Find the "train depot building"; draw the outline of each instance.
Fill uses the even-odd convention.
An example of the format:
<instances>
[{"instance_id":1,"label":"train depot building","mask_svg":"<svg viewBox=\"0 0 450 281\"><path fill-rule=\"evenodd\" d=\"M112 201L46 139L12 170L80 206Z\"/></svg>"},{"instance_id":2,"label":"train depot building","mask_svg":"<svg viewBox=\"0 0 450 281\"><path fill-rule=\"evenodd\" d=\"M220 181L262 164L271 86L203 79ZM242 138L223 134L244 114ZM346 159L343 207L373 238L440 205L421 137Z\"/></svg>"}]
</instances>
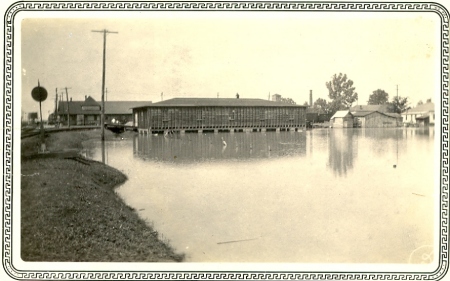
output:
<instances>
[{"instance_id":1,"label":"train depot building","mask_svg":"<svg viewBox=\"0 0 450 281\"><path fill-rule=\"evenodd\" d=\"M154 133L167 131L182 132L195 131L200 133L206 131L215 131L213 132L226 131L232 132L239 131L243 131L247 132L272 130L277 131L300 131L304 129L306 125L306 106L286 103L282 102L259 99L217 98L175 98L143 106L133 108L134 126L138 129L139 133Z\"/></svg>"},{"instance_id":2,"label":"train depot building","mask_svg":"<svg viewBox=\"0 0 450 281\"><path fill-rule=\"evenodd\" d=\"M84 101L60 101L57 108L57 119L59 123L67 125L67 120L70 120L70 125L83 126L100 126L101 120L101 102L98 102L89 96L86 96ZM132 109L134 107L151 104L151 101L105 101L105 124L124 124L133 120Z\"/></svg>"}]
</instances>

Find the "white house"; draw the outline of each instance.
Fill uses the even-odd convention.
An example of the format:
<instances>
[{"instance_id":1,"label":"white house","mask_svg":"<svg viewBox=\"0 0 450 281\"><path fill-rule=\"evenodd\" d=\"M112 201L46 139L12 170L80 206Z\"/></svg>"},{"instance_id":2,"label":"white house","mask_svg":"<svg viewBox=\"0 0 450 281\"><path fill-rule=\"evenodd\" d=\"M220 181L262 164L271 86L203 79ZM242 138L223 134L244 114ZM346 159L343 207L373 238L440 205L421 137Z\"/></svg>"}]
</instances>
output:
<instances>
[{"instance_id":1,"label":"white house","mask_svg":"<svg viewBox=\"0 0 450 281\"><path fill-rule=\"evenodd\" d=\"M345 110L341 111L337 111L330 119L330 126L333 127L348 128L352 128L353 126L353 117L349 110Z\"/></svg>"},{"instance_id":2,"label":"white house","mask_svg":"<svg viewBox=\"0 0 450 281\"><path fill-rule=\"evenodd\" d=\"M403 121L404 123L409 124L417 124L421 126L434 125L435 121L435 108L434 103L430 102L423 104L416 107L408 110L402 113Z\"/></svg>"}]
</instances>

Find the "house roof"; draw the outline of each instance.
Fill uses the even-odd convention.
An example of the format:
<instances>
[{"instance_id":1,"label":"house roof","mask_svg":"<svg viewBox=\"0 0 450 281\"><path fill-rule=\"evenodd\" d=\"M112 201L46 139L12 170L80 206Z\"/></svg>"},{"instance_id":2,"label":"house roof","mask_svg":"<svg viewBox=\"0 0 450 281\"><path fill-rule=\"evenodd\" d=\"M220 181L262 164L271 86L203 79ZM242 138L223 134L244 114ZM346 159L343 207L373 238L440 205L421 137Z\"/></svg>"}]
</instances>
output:
<instances>
[{"instance_id":1,"label":"house roof","mask_svg":"<svg viewBox=\"0 0 450 281\"><path fill-rule=\"evenodd\" d=\"M383 104L381 105L357 105L350 108L350 112L357 112L362 111L371 112L375 111L382 112L387 112L388 110L388 106L387 104Z\"/></svg>"},{"instance_id":2,"label":"house roof","mask_svg":"<svg viewBox=\"0 0 450 281\"><path fill-rule=\"evenodd\" d=\"M352 112L352 115L355 117L364 117L373 113L377 112L386 116L387 116L395 118L399 118L402 116L399 114L395 113L391 113L376 111L358 111L356 112Z\"/></svg>"},{"instance_id":3,"label":"house roof","mask_svg":"<svg viewBox=\"0 0 450 281\"><path fill-rule=\"evenodd\" d=\"M221 107L226 106L252 106L273 107L277 106L288 107L307 107L302 105L296 105L280 102L265 100L261 99L225 98L174 98L171 99L155 103L146 106L155 107L193 107L206 106L210 107L217 106ZM143 106L138 106L134 108L141 107L145 107Z\"/></svg>"},{"instance_id":4,"label":"house roof","mask_svg":"<svg viewBox=\"0 0 450 281\"><path fill-rule=\"evenodd\" d=\"M94 100L91 96L88 96L85 100L82 105L85 106L99 106L100 104Z\"/></svg>"},{"instance_id":5,"label":"house roof","mask_svg":"<svg viewBox=\"0 0 450 281\"><path fill-rule=\"evenodd\" d=\"M402 118L402 116L400 114L396 113L383 113L384 115L396 118Z\"/></svg>"},{"instance_id":6,"label":"house roof","mask_svg":"<svg viewBox=\"0 0 450 281\"><path fill-rule=\"evenodd\" d=\"M377 111L358 111L356 112L352 112L352 115L355 117L363 117L375 112Z\"/></svg>"},{"instance_id":7,"label":"house roof","mask_svg":"<svg viewBox=\"0 0 450 281\"><path fill-rule=\"evenodd\" d=\"M59 101L58 105L58 109L57 113L60 115L65 114L67 114L68 110L66 109L69 108L69 113L72 114L83 114L82 107L82 106L84 103L84 101L70 101L68 106L68 103L64 101ZM88 112L92 114L99 114L100 112L99 110L95 111L96 110L92 110Z\"/></svg>"},{"instance_id":8,"label":"house roof","mask_svg":"<svg viewBox=\"0 0 450 281\"><path fill-rule=\"evenodd\" d=\"M435 106L433 102L429 102L415 107L415 108L410 109L405 112L401 113L404 114L422 114L428 112L434 112L435 110Z\"/></svg>"},{"instance_id":9,"label":"house roof","mask_svg":"<svg viewBox=\"0 0 450 281\"><path fill-rule=\"evenodd\" d=\"M344 111L337 111L331 118L331 119L336 118L343 118L348 116L349 114L351 117L351 113L347 110L342 110Z\"/></svg>"},{"instance_id":10,"label":"house roof","mask_svg":"<svg viewBox=\"0 0 450 281\"><path fill-rule=\"evenodd\" d=\"M149 105L152 103L149 101L105 101L105 114L109 115L116 114L132 114L132 108ZM102 112L99 110L82 110L82 106L91 106L96 105L100 106L100 104L93 99L86 98L86 101L69 101L69 114L74 115L91 114L96 115ZM58 114L60 115L67 114L67 102L60 101L58 105Z\"/></svg>"}]
</instances>

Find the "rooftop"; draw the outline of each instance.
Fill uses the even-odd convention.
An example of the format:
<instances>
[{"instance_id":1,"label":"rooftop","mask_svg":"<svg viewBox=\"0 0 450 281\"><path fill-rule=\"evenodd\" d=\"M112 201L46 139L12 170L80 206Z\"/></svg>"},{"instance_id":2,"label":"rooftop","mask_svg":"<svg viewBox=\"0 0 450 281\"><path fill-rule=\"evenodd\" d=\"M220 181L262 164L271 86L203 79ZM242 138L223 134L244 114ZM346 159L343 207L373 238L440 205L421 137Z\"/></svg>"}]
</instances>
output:
<instances>
[{"instance_id":1,"label":"rooftop","mask_svg":"<svg viewBox=\"0 0 450 281\"><path fill-rule=\"evenodd\" d=\"M286 103L267 100L260 99L228 98L173 98L165 101L157 102L146 106L157 107L170 107L174 106L183 107L190 107L209 106L207 107L218 106L222 107L229 106L252 106L273 107L277 106L288 107L307 107L302 105L295 105ZM145 107L143 106L136 106L139 107Z\"/></svg>"},{"instance_id":2,"label":"rooftop","mask_svg":"<svg viewBox=\"0 0 450 281\"><path fill-rule=\"evenodd\" d=\"M433 102L428 102L430 103L425 103L423 104L410 109L402 113L405 114L421 114L435 110L435 106Z\"/></svg>"},{"instance_id":3,"label":"rooftop","mask_svg":"<svg viewBox=\"0 0 450 281\"><path fill-rule=\"evenodd\" d=\"M144 106L152 104L152 101L105 101L105 114L132 114L132 108ZM100 110L82 110L82 106L100 106L101 104L100 102L96 102L93 98L89 96L85 101L69 101L69 113L74 115L89 114L100 114ZM67 114L67 101L59 101L58 106L58 114Z\"/></svg>"},{"instance_id":4,"label":"rooftop","mask_svg":"<svg viewBox=\"0 0 450 281\"><path fill-rule=\"evenodd\" d=\"M336 118L343 118L348 116L349 115L351 116L350 112L347 110L343 110L341 111L337 111L331 118L331 119Z\"/></svg>"},{"instance_id":5,"label":"rooftop","mask_svg":"<svg viewBox=\"0 0 450 281\"><path fill-rule=\"evenodd\" d=\"M357 105L350 108L350 112L357 112L361 111L368 112L378 111L379 112L387 112L388 110L388 106L387 104L383 104L381 105Z\"/></svg>"}]
</instances>

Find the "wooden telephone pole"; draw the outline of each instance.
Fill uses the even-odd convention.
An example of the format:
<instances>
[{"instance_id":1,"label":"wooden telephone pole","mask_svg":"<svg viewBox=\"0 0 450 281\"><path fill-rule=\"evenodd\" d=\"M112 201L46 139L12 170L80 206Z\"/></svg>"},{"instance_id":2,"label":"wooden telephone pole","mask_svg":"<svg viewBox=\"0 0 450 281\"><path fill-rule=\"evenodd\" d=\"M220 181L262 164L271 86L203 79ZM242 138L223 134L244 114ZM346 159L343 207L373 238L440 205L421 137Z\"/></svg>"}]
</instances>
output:
<instances>
[{"instance_id":1,"label":"wooden telephone pole","mask_svg":"<svg viewBox=\"0 0 450 281\"><path fill-rule=\"evenodd\" d=\"M65 87L59 90L65 90L66 95L67 107L67 116L68 128L70 128L70 108L68 94L68 89L71 89L67 87ZM61 99L62 101L62 98Z\"/></svg>"},{"instance_id":2,"label":"wooden telephone pole","mask_svg":"<svg viewBox=\"0 0 450 281\"><path fill-rule=\"evenodd\" d=\"M104 119L105 119L104 115L104 111L105 103L104 105L105 91L105 67L106 61L105 63L106 57L106 34L109 33L113 33L117 34L118 32L109 31L105 29L103 30L92 30L92 32L98 32L103 33L103 63L102 82L102 94L101 98L102 102L101 109L101 140L104 141Z\"/></svg>"}]
</instances>

